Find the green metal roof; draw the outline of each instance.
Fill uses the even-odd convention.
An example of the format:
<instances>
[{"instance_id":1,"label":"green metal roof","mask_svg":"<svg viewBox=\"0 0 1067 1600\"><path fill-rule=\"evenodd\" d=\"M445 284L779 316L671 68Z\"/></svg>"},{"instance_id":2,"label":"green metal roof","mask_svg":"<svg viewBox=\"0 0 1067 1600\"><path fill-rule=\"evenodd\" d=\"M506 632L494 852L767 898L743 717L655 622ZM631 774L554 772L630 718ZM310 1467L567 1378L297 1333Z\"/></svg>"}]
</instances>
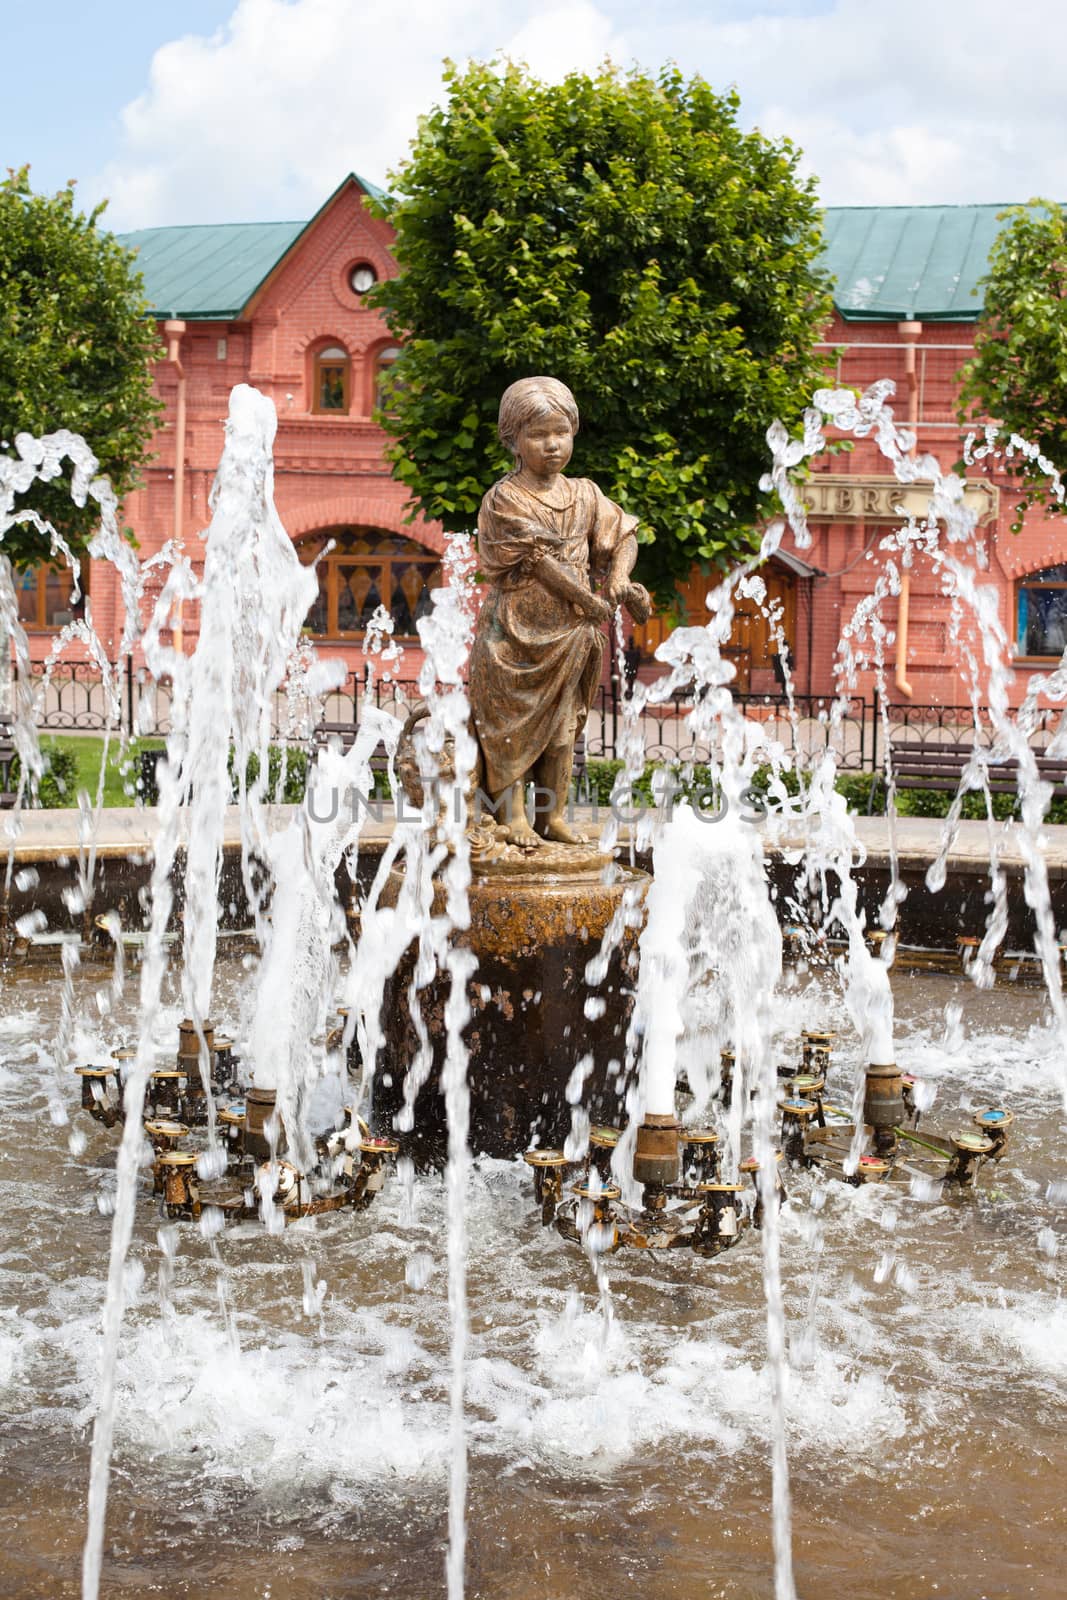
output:
<instances>
[{"instance_id":1,"label":"green metal roof","mask_svg":"<svg viewBox=\"0 0 1067 1600\"><path fill-rule=\"evenodd\" d=\"M834 302L847 321L976 320L982 311L982 297L972 292L986 269L989 251L999 228L1000 205L828 208L825 213L826 248L821 262L834 279ZM200 320L232 320L238 317L259 286L311 223L277 222L152 228L117 236L137 252L148 298L158 314ZM356 182L375 198L385 197L382 189L353 174Z\"/></svg>"},{"instance_id":2,"label":"green metal roof","mask_svg":"<svg viewBox=\"0 0 1067 1600\"><path fill-rule=\"evenodd\" d=\"M137 251L147 298L159 315L206 320L234 320L265 278L306 227L304 222L257 224L213 224L151 228L117 236L122 244Z\"/></svg>"},{"instance_id":3,"label":"green metal roof","mask_svg":"<svg viewBox=\"0 0 1067 1600\"><path fill-rule=\"evenodd\" d=\"M310 221L232 224L208 224L151 228L117 235L120 243L138 252L137 265L143 275L146 297L158 315L193 320L233 320L238 318L254 293L315 218ZM315 215L319 215L351 179L375 199L385 198L384 190L353 173L342 182Z\"/></svg>"},{"instance_id":4,"label":"green metal roof","mask_svg":"<svg viewBox=\"0 0 1067 1600\"><path fill-rule=\"evenodd\" d=\"M834 302L845 320L951 320L974 321L981 315L983 299L972 292L986 270L991 246L1001 226L997 219L1006 206L998 205L827 208L824 224L827 243L822 263L834 278Z\"/></svg>"}]
</instances>

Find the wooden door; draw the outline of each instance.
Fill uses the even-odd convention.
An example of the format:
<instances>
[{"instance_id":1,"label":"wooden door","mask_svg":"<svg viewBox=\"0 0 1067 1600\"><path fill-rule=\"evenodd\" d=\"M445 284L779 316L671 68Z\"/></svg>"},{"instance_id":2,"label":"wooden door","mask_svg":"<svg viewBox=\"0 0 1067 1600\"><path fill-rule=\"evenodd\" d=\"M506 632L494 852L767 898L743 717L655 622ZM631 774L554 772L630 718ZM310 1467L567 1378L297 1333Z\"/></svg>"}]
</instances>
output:
<instances>
[{"instance_id":1,"label":"wooden door","mask_svg":"<svg viewBox=\"0 0 1067 1600\"><path fill-rule=\"evenodd\" d=\"M760 573L766 586L766 595L761 605L746 597L736 601L734 622L729 643L722 653L737 666L736 688L743 693L748 691L752 674L773 672L773 658L778 649L777 637L765 612L781 607L781 625L794 662L796 658L796 593L794 576L769 562ZM695 568L686 583L679 586L684 622L692 627L707 621L706 595L722 581L717 575L702 573ZM634 641L647 659L651 659L659 645L671 630L671 620L655 615L646 625L633 627Z\"/></svg>"}]
</instances>

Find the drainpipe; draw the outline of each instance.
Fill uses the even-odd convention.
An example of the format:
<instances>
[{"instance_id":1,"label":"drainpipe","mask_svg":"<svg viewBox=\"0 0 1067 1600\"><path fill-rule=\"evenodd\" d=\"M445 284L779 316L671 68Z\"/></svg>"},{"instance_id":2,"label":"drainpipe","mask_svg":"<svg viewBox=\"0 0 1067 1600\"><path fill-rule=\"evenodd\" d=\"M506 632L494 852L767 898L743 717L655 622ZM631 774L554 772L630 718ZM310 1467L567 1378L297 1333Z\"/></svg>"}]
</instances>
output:
<instances>
[{"instance_id":1,"label":"drainpipe","mask_svg":"<svg viewBox=\"0 0 1067 1600\"><path fill-rule=\"evenodd\" d=\"M186 329L186 321L170 319L164 322L163 331L168 340L167 360L175 370L178 382L175 423L173 537L177 545L181 543L183 528L186 414L186 373L180 358L180 340ZM179 601L173 632L174 647L179 653L183 653L183 624L182 605Z\"/></svg>"},{"instance_id":2,"label":"drainpipe","mask_svg":"<svg viewBox=\"0 0 1067 1600\"><path fill-rule=\"evenodd\" d=\"M896 690L903 698L912 699L915 692L907 677L909 612L910 606L910 567L902 565L898 603L895 679ZM897 324L898 335L904 343L905 375L908 392L908 423L917 441L918 407L918 384L916 364L916 347L922 333L922 323L915 321L903 321ZM912 444L912 453L916 454L916 445Z\"/></svg>"}]
</instances>

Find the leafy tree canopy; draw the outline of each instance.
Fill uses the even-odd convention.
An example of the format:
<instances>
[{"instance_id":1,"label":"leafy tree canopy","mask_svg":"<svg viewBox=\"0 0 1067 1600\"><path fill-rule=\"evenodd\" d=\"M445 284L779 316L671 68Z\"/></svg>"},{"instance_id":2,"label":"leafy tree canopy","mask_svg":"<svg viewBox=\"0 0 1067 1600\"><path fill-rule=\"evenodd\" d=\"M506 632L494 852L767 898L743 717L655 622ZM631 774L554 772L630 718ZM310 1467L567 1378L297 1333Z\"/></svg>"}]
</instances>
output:
<instances>
[{"instance_id":1,"label":"leafy tree canopy","mask_svg":"<svg viewBox=\"0 0 1067 1600\"><path fill-rule=\"evenodd\" d=\"M1067 219L1061 206L1039 199L1004 211L998 220L1005 222L990 252L988 272L979 284L984 288L984 311L976 332L975 354L961 372L960 413L962 421L991 418L1035 447L1058 468L1067 472ZM1050 510L1063 511L1063 506L1049 498L1047 477L1037 461L1017 451L998 460L998 468L1016 476L1021 494L1015 527L1019 527L1023 510L1030 503L1045 503Z\"/></svg>"},{"instance_id":2,"label":"leafy tree canopy","mask_svg":"<svg viewBox=\"0 0 1067 1600\"><path fill-rule=\"evenodd\" d=\"M159 352L159 338L145 302L133 255L97 227L103 204L87 215L75 209L73 184L51 197L32 193L26 166L0 180L0 439L12 447L19 431L38 435L64 428L83 434L120 497L134 487L161 408L152 394L150 362ZM34 487L31 507L52 522L77 554L95 529L94 505L75 507L61 479ZM9 530L0 549L16 566L32 564L48 554L37 530L15 527Z\"/></svg>"},{"instance_id":3,"label":"leafy tree canopy","mask_svg":"<svg viewBox=\"0 0 1067 1600\"><path fill-rule=\"evenodd\" d=\"M775 417L792 422L824 374L812 349L831 310L826 281L816 264L823 240L813 182L798 179L795 147L737 127L738 97L666 67L657 77L608 69L549 86L517 66L475 65L447 71L447 103L423 118L410 160L394 178L394 195L380 210L394 225L399 276L378 286L374 297L403 346L385 424L393 432L393 469L423 513L451 528L472 526L483 492L508 462L494 434L498 400L505 386L520 376L548 372L572 387L583 418L570 471L596 479L605 492L642 518L640 576L665 599L698 559L719 567L753 547L752 526L768 506L757 485L766 465L765 430Z\"/></svg>"}]
</instances>

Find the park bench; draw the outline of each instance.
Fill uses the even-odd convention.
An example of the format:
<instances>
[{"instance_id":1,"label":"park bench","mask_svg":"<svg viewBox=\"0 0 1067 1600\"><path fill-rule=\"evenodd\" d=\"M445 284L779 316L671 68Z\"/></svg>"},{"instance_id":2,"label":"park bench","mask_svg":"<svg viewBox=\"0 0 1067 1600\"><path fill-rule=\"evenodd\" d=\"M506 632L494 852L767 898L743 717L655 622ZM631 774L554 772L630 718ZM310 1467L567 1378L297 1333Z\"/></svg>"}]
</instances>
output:
<instances>
[{"instance_id":1,"label":"park bench","mask_svg":"<svg viewBox=\"0 0 1067 1600\"><path fill-rule=\"evenodd\" d=\"M897 788L956 792L966 766L973 756L975 747L972 743L929 741L898 741L891 745L892 770ZM1041 779L1051 784L1055 798L1067 797L1067 759L1051 758L1036 753L1036 765ZM989 789L993 793L1015 792L1018 786L1018 763L1014 758L989 763L987 769Z\"/></svg>"},{"instance_id":2,"label":"park bench","mask_svg":"<svg viewBox=\"0 0 1067 1600\"><path fill-rule=\"evenodd\" d=\"M12 765L17 752L8 726L0 726L0 809L8 809L14 806L17 794L17 784L12 781Z\"/></svg>"},{"instance_id":3,"label":"park bench","mask_svg":"<svg viewBox=\"0 0 1067 1600\"><path fill-rule=\"evenodd\" d=\"M313 743L315 750L327 745L334 740L338 741L343 752L347 753L354 741L358 730L358 725L352 721L324 720L315 727L313 738Z\"/></svg>"},{"instance_id":4,"label":"park bench","mask_svg":"<svg viewBox=\"0 0 1067 1600\"><path fill-rule=\"evenodd\" d=\"M358 724L350 720L324 720L316 726L313 736L312 760L316 751L335 740L344 754L351 749L358 731ZM373 774L385 774L388 770L388 758L384 748L380 743L371 757L370 767Z\"/></svg>"}]
</instances>

